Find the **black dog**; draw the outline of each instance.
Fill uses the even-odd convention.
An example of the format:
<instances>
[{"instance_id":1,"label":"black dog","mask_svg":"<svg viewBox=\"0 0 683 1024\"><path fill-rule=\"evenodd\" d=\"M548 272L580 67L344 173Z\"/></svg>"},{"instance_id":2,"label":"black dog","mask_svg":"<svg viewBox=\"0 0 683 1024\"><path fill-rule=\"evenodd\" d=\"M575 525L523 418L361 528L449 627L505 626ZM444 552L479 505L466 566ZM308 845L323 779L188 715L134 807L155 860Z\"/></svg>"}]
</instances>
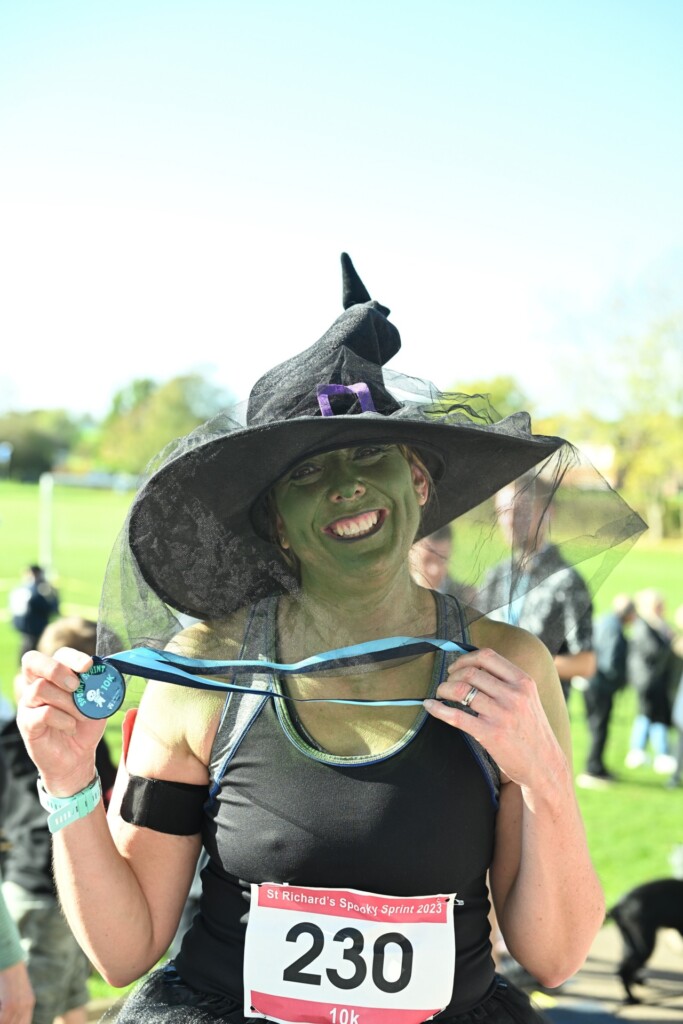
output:
<instances>
[{"instance_id":1,"label":"black dog","mask_svg":"<svg viewBox=\"0 0 683 1024\"><path fill-rule=\"evenodd\" d=\"M621 933L624 947L622 960L617 970L627 994L626 1002L635 1003L640 1001L634 994L631 987L634 982L639 981L641 970L653 952L658 928L675 928L683 935L683 879L661 879L638 886L627 892L607 914L607 919L614 921Z\"/></svg>"}]
</instances>

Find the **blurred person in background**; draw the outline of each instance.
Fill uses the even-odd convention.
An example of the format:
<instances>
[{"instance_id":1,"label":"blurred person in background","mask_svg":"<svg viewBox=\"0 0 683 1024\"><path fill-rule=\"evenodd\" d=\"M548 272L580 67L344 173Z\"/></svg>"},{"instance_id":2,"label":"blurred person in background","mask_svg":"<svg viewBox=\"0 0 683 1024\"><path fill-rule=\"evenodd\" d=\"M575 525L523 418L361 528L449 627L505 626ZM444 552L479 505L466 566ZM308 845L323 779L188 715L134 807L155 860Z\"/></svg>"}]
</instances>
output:
<instances>
[{"instance_id":1,"label":"blurred person in background","mask_svg":"<svg viewBox=\"0 0 683 1024\"><path fill-rule=\"evenodd\" d=\"M36 1024L84 1024L87 1020L88 980L92 967L76 941L59 906L52 871L52 839L44 810L39 801L37 786L38 772L28 755L14 718L0 727L0 748L7 773L7 790L4 809L4 830L8 846L5 858L3 892L10 913L17 926L36 1000L32 1021ZM37 649L50 656L62 647L70 647L91 656L95 653L97 623L74 616L57 619L44 630ZM101 739L96 751L97 767L102 779L104 798L107 804L116 774L105 740ZM15 680L16 697L20 696L24 677L19 673Z\"/></svg>"},{"instance_id":2,"label":"blurred person in background","mask_svg":"<svg viewBox=\"0 0 683 1024\"><path fill-rule=\"evenodd\" d=\"M589 679L596 671L596 658L593 646L592 627L592 602L587 586L578 571L564 561L557 547L551 540L547 497L549 489L541 477L531 481L520 481L499 491L495 499L500 525L514 549L518 551L522 568L513 584L513 599L509 601L510 587L510 567L508 563L499 563L489 574L484 589L487 604L496 608L489 616L525 629L543 641L553 655L565 699L569 698L572 679L577 676Z\"/></svg>"},{"instance_id":3,"label":"blurred person in background","mask_svg":"<svg viewBox=\"0 0 683 1024\"><path fill-rule=\"evenodd\" d=\"M612 609L597 619L594 631L594 642L597 660L597 670L587 681L583 692L586 710L586 718L590 736L590 741L584 773L578 776L577 783L586 788L608 784L614 781L614 776L609 773L604 764L604 755L615 694L626 686L628 643L624 630L637 617L633 600L623 593L614 597Z\"/></svg>"},{"instance_id":4,"label":"blurred person in background","mask_svg":"<svg viewBox=\"0 0 683 1024\"><path fill-rule=\"evenodd\" d=\"M453 531L450 523L418 541L412 546L410 554L410 570L415 582L443 594L449 594L457 598L466 605L473 605L476 601L476 589L453 578L449 573L449 569L453 548Z\"/></svg>"},{"instance_id":5,"label":"blurred person in background","mask_svg":"<svg viewBox=\"0 0 683 1024\"><path fill-rule=\"evenodd\" d=\"M22 947L17 927L9 910L0 887L0 1024L31 1024L33 1007L35 1000L27 968L25 953ZM0 821L4 821L4 811L7 776L4 761L0 751ZM3 827L1 838L3 853L6 841Z\"/></svg>"},{"instance_id":6,"label":"blurred person in background","mask_svg":"<svg viewBox=\"0 0 683 1024\"><path fill-rule=\"evenodd\" d=\"M19 655L19 662L24 653L37 647L41 635L50 621L59 611L59 597L57 591L48 580L42 567L36 564L28 566L22 583L10 592L10 608L12 624L21 636Z\"/></svg>"},{"instance_id":7,"label":"blurred person in background","mask_svg":"<svg viewBox=\"0 0 683 1024\"><path fill-rule=\"evenodd\" d=\"M676 762L669 749L668 731L671 726L672 701L670 692L673 658L673 630L664 618L665 604L663 597L656 589L648 588L635 594L636 617L631 630L628 659L628 678L637 691L638 709L631 732L630 746L625 763L628 768L637 768L649 762L648 743L654 752L653 769L659 774L670 774L675 770Z\"/></svg>"},{"instance_id":8,"label":"blurred person in background","mask_svg":"<svg viewBox=\"0 0 683 1024\"><path fill-rule=\"evenodd\" d=\"M673 670L675 688L672 711L672 724L676 732L676 741L675 766L668 784L673 788L680 786L683 781L683 604L677 608L674 618L676 632L672 644L674 657Z\"/></svg>"}]
</instances>

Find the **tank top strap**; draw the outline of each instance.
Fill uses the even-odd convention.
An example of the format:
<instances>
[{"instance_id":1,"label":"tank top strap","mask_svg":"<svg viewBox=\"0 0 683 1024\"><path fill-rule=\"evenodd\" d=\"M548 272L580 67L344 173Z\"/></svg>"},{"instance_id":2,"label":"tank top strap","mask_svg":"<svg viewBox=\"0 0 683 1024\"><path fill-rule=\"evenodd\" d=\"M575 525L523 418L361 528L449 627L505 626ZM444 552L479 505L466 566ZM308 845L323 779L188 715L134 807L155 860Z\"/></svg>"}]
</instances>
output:
<instances>
[{"instance_id":1,"label":"tank top strap","mask_svg":"<svg viewBox=\"0 0 683 1024\"><path fill-rule=\"evenodd\" d=\"M458 599L453 594L444 594L434 591L437 607L437 633L440 639L446 639L471 644L469 624L462 605Z\"/></svg>"},{"instance_id":2,"label":"tank top strap","mask_svg":"<svg viewBox=\"0 0 683 1024\"><path fill-rule=\"evenodd\" d=\"M210 797L213 798L220 788L221 781L244 736L260 713L269 697L264 695L231 692L227 695L211 753L209 766L211 782ZM256 659L263 656L273 657L277 624L277 595L272 595L252 605L243 638L240 659ZM456 597L435 592L437 607L437 630L439 637L466 643L471 643L469 625L462 606ZM487 778L496 801L499 794L500 774L497 766L477 740L462 733ZM240 676L240 684L262 690L273 691L274 681L271 672L256 672ZM456 654L442 654L441 678L445 678L446 673Z\"/></svg>"},{"instance_id":3,"label":"tank top strap","mask_svg":"<svg viewBox=\"0 0 683 1024\"><path fill-rule=\"evenodd\" d=\"M210 755L209 767L211 782L211 798L218 790L223 776L242 739L270 697L266 695L250 694L232 691L227 695ZM239 659L244 660L254 660L265 655L271 658L276 637L277 595L271 595L254 604L251 608L245 629ZM240 685L271 691L275 688L270 671L259 672L240 675L239 681Z\"/></svg>"},{"instance_id":4,"label":"tank top strap","mask_svg":"<svg viewBox=\"0 0 683 1024\"><path fill-rule=\"evenodd\" d=\"M471 644L469 623L462 605L455 595L435 593L437 604L437 631L440 638ZM486 778L496 805L498 803L500 792L500 769L482 745L474 738L463 732L463 737L466 741ZM448 668L459 655L450 653L445 656L441 678L445 678Z\"/></svg>"}]
</instances>

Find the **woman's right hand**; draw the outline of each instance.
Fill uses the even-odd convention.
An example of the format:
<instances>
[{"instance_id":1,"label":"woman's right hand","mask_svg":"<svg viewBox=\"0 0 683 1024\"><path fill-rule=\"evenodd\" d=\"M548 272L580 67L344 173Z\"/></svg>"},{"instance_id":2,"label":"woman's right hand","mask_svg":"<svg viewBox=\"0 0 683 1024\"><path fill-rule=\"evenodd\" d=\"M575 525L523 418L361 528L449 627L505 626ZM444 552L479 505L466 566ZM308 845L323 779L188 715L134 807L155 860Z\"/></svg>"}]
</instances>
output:
<instances>
[{"instance_id":1,"label":"woman's right hand","mask_svg":"<svg viewBox=\"0 0 683 1024\"><path fill-rule=\"evenodd\" d=\"M17 710L17 723L30 756L38 768L47 792L56 797L70 796L81 790L91 782L95 773L95 750L104 732L106 721L87 719L78 709L73 699L73 694L80 682L78 675L92 666L92 659L82 652L69 648L61 648L53 658L35 651L28 652L22 659L23 687Z\"/></svg>"}]
</instances>

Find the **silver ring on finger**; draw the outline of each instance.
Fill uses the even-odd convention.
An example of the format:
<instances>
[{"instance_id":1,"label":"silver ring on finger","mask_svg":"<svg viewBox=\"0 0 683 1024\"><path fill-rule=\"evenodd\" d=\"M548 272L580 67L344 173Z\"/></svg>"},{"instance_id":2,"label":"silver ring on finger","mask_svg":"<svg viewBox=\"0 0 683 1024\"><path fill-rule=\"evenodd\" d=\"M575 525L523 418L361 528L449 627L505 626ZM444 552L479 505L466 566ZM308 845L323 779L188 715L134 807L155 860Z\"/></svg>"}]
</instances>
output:
<instances>
[{"instance_id":1,"label":"silver ring on finger","mask_svg":"<svg viewBox=\"0 0 683 1024\"><path fill-rule=\"evenodd\" d=\"M461 702L461 706L468 708L470 707L474 699L480 691L474 686L472 686L465 697Z\"/></svg>"}]
</instances>

